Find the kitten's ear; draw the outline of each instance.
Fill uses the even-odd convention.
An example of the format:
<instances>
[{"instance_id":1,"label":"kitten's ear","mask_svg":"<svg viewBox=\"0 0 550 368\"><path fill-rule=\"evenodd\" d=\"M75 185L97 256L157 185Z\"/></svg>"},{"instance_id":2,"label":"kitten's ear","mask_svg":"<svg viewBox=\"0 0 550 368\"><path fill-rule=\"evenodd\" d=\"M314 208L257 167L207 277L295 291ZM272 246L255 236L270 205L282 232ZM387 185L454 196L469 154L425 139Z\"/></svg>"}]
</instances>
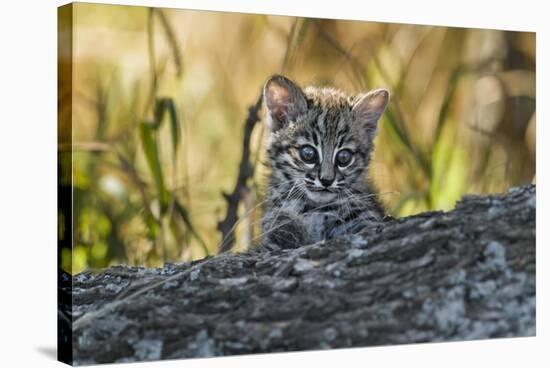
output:
<instances>
[{"instance_id":1,"label":"kitten's ear","mask_svg":"<svg viewBox=\"0 0 550 368\"><path fill-rule=\"evenodd\" d=\"M373 139L376 133L377 126L377 122L387 106L389 99L389 92L385 89L376 89L365 94L359 95L352 109L355 119L365 126L370 138Z\"/></svg>"},{"instance_id":2,"label":"kitten's ear","mask_svg":"<svg viewBox=\"0 0 550 368\"><path fill-rule=\"evenodd\" d=\"M274 132L286 126L290 122L296 120L298 116L307 111L307 101L305 96L301 89L294 83L285 77L280 75L273 75L266 83L263 90L264 99L268 110L268 116L267 123L270 130Z\"/></svg>"}]
</instances>

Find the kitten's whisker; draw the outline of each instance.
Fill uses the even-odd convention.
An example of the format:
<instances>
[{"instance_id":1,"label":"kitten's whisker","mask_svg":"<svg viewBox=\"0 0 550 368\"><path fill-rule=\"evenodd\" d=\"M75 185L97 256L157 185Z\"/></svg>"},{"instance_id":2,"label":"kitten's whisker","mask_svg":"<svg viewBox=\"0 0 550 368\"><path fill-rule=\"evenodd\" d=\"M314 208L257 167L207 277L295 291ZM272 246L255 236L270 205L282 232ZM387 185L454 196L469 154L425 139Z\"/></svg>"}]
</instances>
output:
<instances>
[{"instance_id":1,"label":"kitten's whisker","mask_svg":"<svg viewBox=\"0 0 550 368\"><path fill-rule=\"evenodd\" d=\"M266 200L261 201L246 212L241 216L240 217L231 228L224 238L219 242L216 249L220 249L221 246L236 229L239 224L246 218L247 218L250 213L255 210L263 204L269 201L269 199L264 199Z\"/></svg>"},{"instance_id":2,"label":"kitten's whisker","mask_svg":"<svg viewBox=\"0 0 550 368\"><path fill-rule=\"evenodd\" d=\"M227 240L236 229L239 224L246 218L247 218L250 213L255 210L263 204L273 199L269 198L266 198L265 200L261 201L246 212L239 218L226 235L217 245L217 249L219 249L223 243ZM272 188L275 188L292 183L295 180L286 180L288 181L284 181L272 186ZM258 221L256 221L251 225L255 225L261 221L262 220Z\"/></svg>"},{"instance_id":3,"label":"kitten's whisker","mask_svg":"<svg viewBox=\"0 0 550 368\"><path fill-rule=\"evenodd\" d=\"M347 207L348 215L348 216L352 213L351 204L350 206L349 201L346 201L344 202ZM345 234L348 235L348 229L346 228L345 230ZM352 192L348 190L350 189L345 188L347 191Z\"/></svg>"},{"instance_id":4,"label":"kitten's whisker","mask_svg":"<svg viewBox=\"0 0 550 368\"><path fill-rule=\"evenodd\" d=\"M240 217L232 227L230 230L222 240L218 243L217 248L218 249L236 229L239 224L246 218L247 218L250 213L255 210L263 204L273 199L269 198L268 198L262 201L261 201L246 212L241 216ZM288 180L288 181L277 184L280 186L288 184L292 182L294 182L294 180ZM260 220L262 219L255 221L251 225L255 225L262 221ZM292 188L289 193L289 195L292 190Z\"/></svg>"},{"instance_id":5,"label":"kitten's whisker","mask_svg":"<svg viewBox=\"0 0 550 368\"><path fill-rule=\"evenodd\" d=\"M282 207L281 205L276 213L274 219L270 225L270 228L267 230L271 230L271 229L278 218L282 209ZM295 182L293 186L291 188L288 194L284 200L282 201L285 202L289 200L289 198L293 192L294 189L298 183L299 182Z\"/></svg>"},{"instance_id":6,"label":"kitten's whisker","mask_svg":"<svg viewBox=\"0 0 550 368\"><path fill-rule=\"evenodd\" d=\"M287 224L288 224L297 220L293 218L289 220L283 221L276 226L274 226L279 216L282 209L282 206L279 208L275 217L271 222L269 228L265 231L260 234L256 237L251 240L251 242L253 242L259 238L265 237L265 236ZM294 195L298 196L292 199L302 200L305 195L305 192L303 191L299 191ZM297 189L302 189L300 185ZM301 214L297 215L295 216L300 216Z\"/></svg>"},{"instance_id":7,"label":"kitten's whisker","mask_svg":"<svg viewBox=\"0 0 550 368\"><path fill-rule=\"evenodd\" d=\"M278 182L277 184L271 184L269 185L270 189L279 188L283 186L291 184L296 182L296 180L292 179L290 179L290 180Z\"/></svg>"},{"instance_id":8,"label":"kitten's whisker","mask_svg":"<svg viewBox=\"0 0 550 368\"><path fill-rule=\"evenodd\" d=\"M301 200L305 193L301 192L297 192L292 194L294 195L289 199L291 200L295 199L297 200ZM264 220L262 217L261 219L255 221L250 225L256 225ZM270 226L272 226L274 222L274 221L270 223ZM267 199L266 201L268 201Z\"/></svg>"}]
</instances>

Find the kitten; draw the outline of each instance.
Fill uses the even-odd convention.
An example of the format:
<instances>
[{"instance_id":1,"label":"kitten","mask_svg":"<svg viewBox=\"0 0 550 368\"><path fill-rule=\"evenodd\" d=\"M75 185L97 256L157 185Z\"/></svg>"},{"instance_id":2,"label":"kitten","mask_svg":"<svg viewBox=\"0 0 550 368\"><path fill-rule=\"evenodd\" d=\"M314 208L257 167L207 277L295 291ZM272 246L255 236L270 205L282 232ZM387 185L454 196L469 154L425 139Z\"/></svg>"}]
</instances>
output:
<instances>
[{"instance_id":1,"label":"kitten","mask_svg":"<svg viewBox=\"0 0 550 368\"><path fill-rule=\"evenodd\" d=\"M267 164L271 171L268 182L267 198L262 221L263 245L272 248L292 248L343 235L355 233L374 221L378 221L384 216L384 212L366 175L378 120L385 109L389 99L388 90L380 89L350 97L338 90L331 88L308 87L303 90L285 76L275 75L266 82L263 92L267 111L265 122L268 130L267 145Z\"/></svg>"}]
</instances>

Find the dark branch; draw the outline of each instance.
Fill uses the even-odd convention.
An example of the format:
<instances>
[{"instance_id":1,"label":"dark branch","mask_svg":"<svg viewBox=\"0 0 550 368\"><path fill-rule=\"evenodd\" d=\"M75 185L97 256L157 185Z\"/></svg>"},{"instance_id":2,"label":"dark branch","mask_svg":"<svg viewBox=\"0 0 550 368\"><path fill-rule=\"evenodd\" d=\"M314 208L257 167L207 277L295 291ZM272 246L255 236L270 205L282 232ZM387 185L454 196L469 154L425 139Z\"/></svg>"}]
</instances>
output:
<instances>
[{"instance_id":1,"label":"dark branch","mask_svg":"<svg viewBox=\"0 0 550 368\"><path fill-rule=\"evenodd\" d=\"M242 154L239 166L239 170L237 180L234 189L230 194L226 193L222 193L228 204L226 215L224 219L218 223L217 227L221 234L222 239L219 246L219 251L224 252L229 250L233 247L235 240L234 232L236 224L238 220L238 211L239 205L248 189L248 179L253 177L255 168L251 165L250 158L250 142L252 133L256 124L260 119L259 114L262 104L263 96L261 93L255 105L249 107L249 111L248 116L245 122L242 149Z\"/></svg>"}]
</instances>

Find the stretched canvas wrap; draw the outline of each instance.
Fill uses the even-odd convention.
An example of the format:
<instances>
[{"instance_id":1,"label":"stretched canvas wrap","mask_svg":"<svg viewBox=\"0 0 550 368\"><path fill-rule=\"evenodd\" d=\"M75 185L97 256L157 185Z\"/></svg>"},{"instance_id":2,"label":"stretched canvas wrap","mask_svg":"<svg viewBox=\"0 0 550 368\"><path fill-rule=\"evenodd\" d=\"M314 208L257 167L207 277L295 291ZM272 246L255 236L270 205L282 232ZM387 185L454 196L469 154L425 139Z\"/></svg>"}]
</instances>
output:
<instances>
[{"instance_id":1,"label":"stretched canvas wrap","mask_svg":"<svg viewBox=\"0 0 550 368\"><path fill-rule=\"evenodd\" d=\"M58 8L58 356L61 361L75 365L187 358L527 336L535 336L535 170L536 114L534 33L375 22L80 3L70 4Z\"/></svg>"}]
</instances>

